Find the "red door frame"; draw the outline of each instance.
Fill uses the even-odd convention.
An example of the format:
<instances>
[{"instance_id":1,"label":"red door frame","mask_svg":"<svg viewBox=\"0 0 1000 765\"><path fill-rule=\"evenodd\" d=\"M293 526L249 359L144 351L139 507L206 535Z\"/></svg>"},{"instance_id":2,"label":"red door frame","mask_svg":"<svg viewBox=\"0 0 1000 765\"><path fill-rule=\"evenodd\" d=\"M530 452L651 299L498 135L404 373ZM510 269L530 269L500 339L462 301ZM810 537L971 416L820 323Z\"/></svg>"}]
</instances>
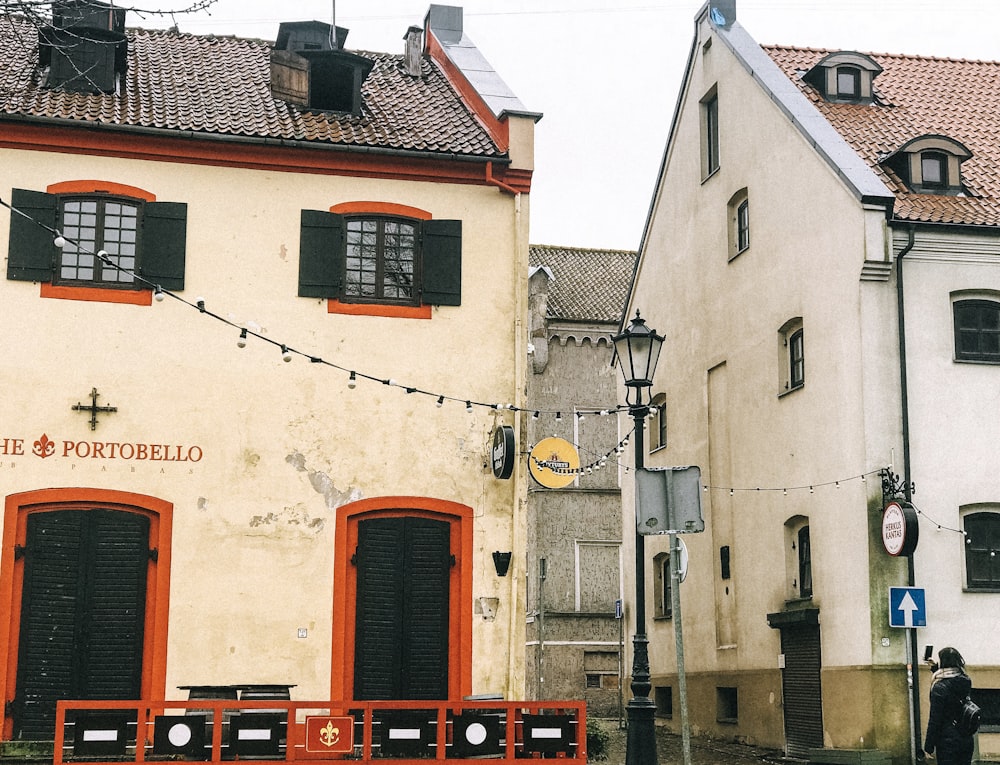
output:
<instances>
[{"instance_id":1,"label":"red door frame","mask_svg":"<svg viewBox=\"0 0 1000 765\"><path fill-rule=\"evenodd\" d=\"M447 521L450 525L450 548L455 560L455 571L450 580L449 603L449 678L448 699L458 700L472 693L472 606L473 539L472 508L455 502L423 497L396 496L367 499L341 506L337 511L335 546L331 674L331 700L352 700L354 684L354 660L356 604L356 570L350 561L358 542L358 521L377 517L418 517Z\"/></svg>"},{"instance_id":2,"label":"red door frame","mask_svg":"<svg viewBox=\"0 0 1000 765\"><path fill-rule=\"evenodd\" d=\"M2 549L0 553L0 621L9 624L6 631L0 629L0 656L6 656L6 662L0 665L0 699L6 702L14 699L17 672L24 561L15 556L15 547L26 542L27 516L32 513L65 510L99 508L135 513L146 516L150 520L149 547L157 550L157 561L150 560L148 565L141 688L142 698L163 698L165 690L172 517L173 505L155 497L107 489L72 488L68 489L45 489L9 495L5 501ZM13 733L13 722L0 707L1 740L9 740Z\"/></svg>"}]
</instances>

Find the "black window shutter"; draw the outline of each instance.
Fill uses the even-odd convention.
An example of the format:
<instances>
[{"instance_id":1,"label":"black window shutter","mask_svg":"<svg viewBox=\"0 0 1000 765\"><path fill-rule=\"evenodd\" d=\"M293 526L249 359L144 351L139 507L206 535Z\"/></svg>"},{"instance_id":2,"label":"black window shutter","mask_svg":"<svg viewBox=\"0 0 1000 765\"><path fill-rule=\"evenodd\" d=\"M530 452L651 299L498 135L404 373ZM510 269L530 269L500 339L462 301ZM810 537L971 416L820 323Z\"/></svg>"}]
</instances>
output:
<instances>
[{"instance_id":1,"label":"black window shutter","mask_svg":"<svg viewBox=\"0 0 1000 765\"><path fill-rule=\"evenodd\" d=\"M422 302L428 304L455 306L461 305L462 253L462 220L430 220L423 223L423 265Z\"/></svg>"},{"instance_id":2,"label":"black window shutter","mask_svg":"<svg viewBox=\"0 0 1000 765\"><path fill-rule=\"evenodd\" d=\"M89 618L86 663L82 679L90 698L129 699L140 698L147 572L149 561L149 519L139 514L107 511L88 512L90 557L87 611Z\"/></svg>"},{"instance_id":3,"label":"black window shutter","mask_svg":"<svg viewBox=\"0 0 1000 765\"><path fill-rule=\"evenodd\" d=\"M23 585L15 703L14 707L15 737L31 740L51 739L56 699L77 697L75 651L77 641L81 543L83 515L75 512L47 512L28 515L26 535L26 560Z\"/></svg>"},{"instance_id":4,"label":"black window shutter","mask_svg":"<svg viewBox=\"0 0 1000 765\"><path fill-rule=\"evenodd\" d=\"M186 203L167 202L154 202L143 205L143 224L140 275L149 282L170 290L184 290L186 249L186 229L187 207Z\"/></svg>"},{"instance_id":5,"label":"black window shutter","mask_svg":"<svg viewBox=\"0 0 1000 765\"><path fill-rule=\"evenodd\" d=\"M406 633L407 639L402 642L403 665L406 669L407 699L447 699L448 690L450 541L449 526L446 522L411 517L408 521L404 583L405 601L407 608Z\"/></svg>"},{"instance_id":6,"label":"black window shutter","mask_svg":"<svg viewBox=\"0 0 1000 765\"><path fill-rule=\"evenodd\" d=\"M57 196L42 192L13 188L11 199L13 208L24 214L12 211L10 221L7 279L12 280L47 282L53 279L53 268L58 250L54 243L54 235L42 226L55 230L57 223Z\"/></svg>"},{"instance_id":7,"label":"black window shutter","mask_svg":"<svg viewBox=\"0 0 1000 765\"><path fill-rule=\"evenodd\" d=\"M342 215L323 211L301 210L299 281L298 293L299 297L337 298L341 296L345 254L344 224Z\"/></svg>"}]
</instances>

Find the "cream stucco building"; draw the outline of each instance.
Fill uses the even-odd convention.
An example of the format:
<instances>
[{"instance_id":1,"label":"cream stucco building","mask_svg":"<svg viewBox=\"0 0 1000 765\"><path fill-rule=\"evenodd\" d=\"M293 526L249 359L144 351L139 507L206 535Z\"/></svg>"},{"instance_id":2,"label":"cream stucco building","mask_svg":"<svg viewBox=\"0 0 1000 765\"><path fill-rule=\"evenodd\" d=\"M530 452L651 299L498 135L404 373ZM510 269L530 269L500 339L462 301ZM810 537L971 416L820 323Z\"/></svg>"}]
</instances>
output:
<instances>
[{"instance_id":1,"label":"cream stucco building","mask_svg":"<svg viewBox=\"0 0 1000 765\"><path fill-rule=\"evenodd\" d=\"M926 719L930 673L919 665L924 646L955 646L964 654L984 716L977 755L985 760L1000 753L1000 663L992 631L1000 616L1000 498L995 447L1000 431L992 414L1000 372L1000 205L996 63L758 45L739 24L734 2L710 2L700 11L625 314L641 316L666 338L651 394L662 397L667 415L664 446L646 457L647 466L700 465L706 532L686 536L691 561L681 591L690 723L696 734L738 738L823 762L821 749L880 750L902 764L918 752ZM649 619L653 697L661 716L676 730L681 721L672 623ZM895 498L920 532L913 556L888 554L882 509ZM647 538L647 603L655 599L655 574L669 552L665 538ZM889 589L913 585L925 593L924 608L902 614ZM634 499L631 480L622 482L627 531ZM915 689L908 690L907 661L914 663Z\"/></svg>"},{"instance_id":2,"label":"cream stucco building","mask_svg":"<svg viewBox=\"0 0 1000 765\"><path fill-rule=\"evenodd\" d=\"M11 16L0 17L0 154L6 279L0 280L4 332L0 416L0 491L4 503L0 590L4 739L50 739L55 698L184 698L184 685L290 684L292 699L524 697L524 560L526 481L522 460L503 481L491 471L492 434L509 425L520 444L525 385L529 202L535 121L462 32L462 9L435 5L394 54L347 51L324 23L283 24L275 43L127 28L118 9L80 18L71 5L54 28ZM516 551L504 577L494 565L493 551Z\"/></svg>"}]
</instances>

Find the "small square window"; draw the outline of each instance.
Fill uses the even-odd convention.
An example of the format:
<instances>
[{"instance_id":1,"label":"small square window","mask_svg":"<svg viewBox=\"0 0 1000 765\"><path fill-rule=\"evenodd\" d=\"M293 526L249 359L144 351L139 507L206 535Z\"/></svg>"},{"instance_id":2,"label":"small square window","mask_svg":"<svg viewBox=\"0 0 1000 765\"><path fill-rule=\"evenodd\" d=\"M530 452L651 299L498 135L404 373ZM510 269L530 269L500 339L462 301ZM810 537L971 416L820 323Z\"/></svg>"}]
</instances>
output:
<instances>
[{"instance_id":1,"label":"small square window","mask_svg":"<svg viewBox=\"0 0 1000 765\"><path fill-rule=\"evenodd\" d=\"M970 590L1000 591L1000 513L992 512L979 512L966 515L963 520L965 538L966 588Z\"/></svg>"},{"instance_id":2,"label":"small square window","mask_svg":"<svg viewBox=\"0 0 1000 765\"><path fill-rule=\"evenodd\" d=\"M925 187L946 187L948 184L948 163L947 156L939 152L923 152L920 157L921 174L922 176L921 185Z\"/></svg>"},{"instance_id":3,"label":"small square window","mask_svg":"<svg viewBox=\"0 0 1000 765\"><path fill-rule=\"evenodd\" d=\"M1000 363L1000 303L987 300L963 300L954 303L955 360Z\"/></svg>"},{"instance_id":4,"label":"small square window","mask_svg":"<svg viewBox=\"0 0 1000 765\"><path fill-rule=\"evenodd\" d=\"M841 98L857 99L860 98L860 89L861 75L860 70L854 67L838 67L836 71L837 92L837 96Z\"/></svg>"},{"instance_id":5,"label":"small square window","mask_svg":"<svg viewBox=\"0 0 1000 765\"><path fill-rule=\"evenodd\" d=\"M656 709L655 714L660 717L672 718L673 714L672 703L672 687L668 686L658 686L654 688L654 701Z\"/></svg>"},{"instance_id":6,"label":"small square window","mask_svg":"<svg viewBox=\"0 0 1000 765\"><path fill-rule=\"evenodd\" d=\"M733 687L717 687L717 722L724 723L738 723L738 695L737 688Z\"/></svg>"}]
</instances>

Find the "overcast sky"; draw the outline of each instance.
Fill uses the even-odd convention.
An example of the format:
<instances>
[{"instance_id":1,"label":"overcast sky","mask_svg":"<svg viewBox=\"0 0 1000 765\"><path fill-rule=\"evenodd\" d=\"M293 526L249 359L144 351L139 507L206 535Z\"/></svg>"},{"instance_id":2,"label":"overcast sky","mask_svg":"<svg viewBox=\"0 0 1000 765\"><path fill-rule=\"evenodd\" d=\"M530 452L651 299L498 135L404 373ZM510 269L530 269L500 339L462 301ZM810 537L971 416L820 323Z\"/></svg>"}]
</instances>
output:
<instances>
[{"instance_id":1,"label":"overcast sky","mask_svg":"<svg viewBox=\"0 0 1000 765\"><path fill-rule=\"evenodd\" d=\"M698 12L700 0L464 0L441 0L464 8L465 31L528 110L544 114L536 127L535 168L531 197L531 243L597 248L638 249ZM737 0L737 19L757 42L880 53L904 53L1000 61L1000 3L995 0ZM421 25L430 3L425 0L218 0L209 13L174 17L182 32L238 35L273 40L280 22L313 19L329 22L336 11L336 25L350 29L346 49L402 53L404 32L411 25ZM121 5L151 9L182 8L188 0L120 0ZM169 26L170 19L129 17L129 26Z\"/></svg>"}]
</instances>

